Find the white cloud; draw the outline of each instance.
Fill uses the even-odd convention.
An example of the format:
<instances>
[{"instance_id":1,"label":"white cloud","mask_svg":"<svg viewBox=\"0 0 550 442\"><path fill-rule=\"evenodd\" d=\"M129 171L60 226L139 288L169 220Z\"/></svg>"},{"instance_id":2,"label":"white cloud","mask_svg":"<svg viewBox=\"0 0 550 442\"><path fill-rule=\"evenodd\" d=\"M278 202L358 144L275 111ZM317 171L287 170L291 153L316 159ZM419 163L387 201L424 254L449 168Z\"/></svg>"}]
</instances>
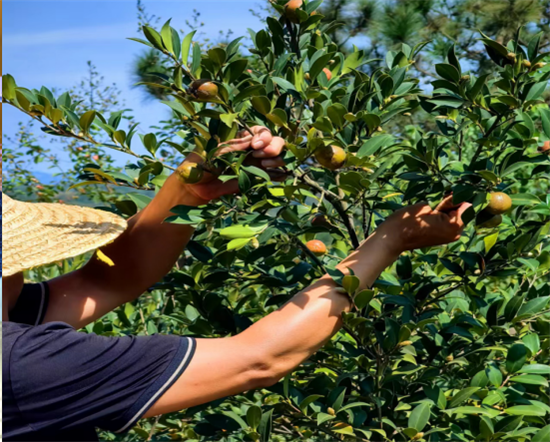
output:
<instances>
[{"instance_id":1,"label":"white cloud","mask_svg":"<svg viewBox=\"0 0 550 442\"><path fill-rule=\"evenodd\" d=\"M9 48L27 46L31 46L80 43L83 42L87 43L118 40L127 35L135 35L137 27L135 22L107 25L65 29L35 33L3 34L3 48Z\"/></svg>"}]
</instances>

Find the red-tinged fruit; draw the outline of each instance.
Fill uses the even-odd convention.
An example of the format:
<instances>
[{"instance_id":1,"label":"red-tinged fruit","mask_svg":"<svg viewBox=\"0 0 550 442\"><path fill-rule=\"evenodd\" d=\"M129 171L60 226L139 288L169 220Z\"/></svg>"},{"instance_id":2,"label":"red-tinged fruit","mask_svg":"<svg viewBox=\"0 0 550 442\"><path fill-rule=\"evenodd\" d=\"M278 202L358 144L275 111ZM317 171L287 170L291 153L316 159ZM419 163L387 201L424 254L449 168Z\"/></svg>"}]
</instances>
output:
<instances>
[{"instance_id":1,"label":"red-tinged fruit","mask_svg":"<svg viewBox=\"0 0 550 442\"><path fill-rule=\"evenodd\" d=\"M285 15L289 21L296 24L300 21L298 16L297 11L302 6L303 2L302 0L290 0L284 7Z\"/></svg>"},{"instance_id":2,"label":"red-tinged fruit","mask_svg":"<svg viewBox=\"0 0 550 442\"><path fill-rule=\"evenodd\" d=\"M550 140L546 141L545 141L543 145L538 147L538 151L545 154L550 155Z\"/></svg>"},{"instance_id":3,"label":"red-tinged fruit","mask_svg":"<svg viewBox=\"0 0 550 442\"><path fill-rule=\"evenodd\" d=\"M327 250L326 246L322 241L318 240L311 240L306 243L306 246L310 252L317 256L322 256L326 254Z\"/></svg>"},{"instance_id":4,"label":"red-tinged fruit","mask_svg":"<svg viewBox=\"0 0 550 442\"><path fill-rule=\"evenodd\" d=\"M326 75L328 80L330 81L332 78L332 73L328 68L324 68L323 71Z\"/></svg>"}]
</instances>

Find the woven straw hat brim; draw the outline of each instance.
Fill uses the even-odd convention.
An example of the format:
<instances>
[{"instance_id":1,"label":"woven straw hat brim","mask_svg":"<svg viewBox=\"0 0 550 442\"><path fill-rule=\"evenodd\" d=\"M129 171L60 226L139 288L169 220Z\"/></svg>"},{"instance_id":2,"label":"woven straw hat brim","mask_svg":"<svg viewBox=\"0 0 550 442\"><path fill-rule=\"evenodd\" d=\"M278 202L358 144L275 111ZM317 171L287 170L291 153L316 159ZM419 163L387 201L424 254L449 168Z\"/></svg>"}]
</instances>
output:
<instances>
[{"instance_id":1,"label":"woven straw hat brim","mask_svg":"<svg viewBox=\"0 0 550 442\"><path fill-rule=\"evenodd\" d=\"M2 276L6 277L36 267L74 257L96 249L111 242L123 232L127 226L125 220L114 214L107 212L83 207L51 203L27 203L14 200L3 194L2 199Z\"/></svg>"}]
</instances>

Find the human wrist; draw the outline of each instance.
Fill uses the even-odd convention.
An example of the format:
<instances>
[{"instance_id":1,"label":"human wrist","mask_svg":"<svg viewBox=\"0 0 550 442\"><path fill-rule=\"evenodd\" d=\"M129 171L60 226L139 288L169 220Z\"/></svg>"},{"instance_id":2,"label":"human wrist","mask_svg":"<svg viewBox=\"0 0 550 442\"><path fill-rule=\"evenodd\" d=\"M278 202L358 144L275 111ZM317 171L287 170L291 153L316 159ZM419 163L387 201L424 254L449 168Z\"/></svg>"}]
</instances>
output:
<instances>
[{"instance_id":1,"label":"human wrist","mask_svg":"<svg viewBox=\"0 0 550 442\"><path fill-rule=\"evenodd\" d=\"M401 237L400 233L402 230L398 226L385 222L377 228L369 238L379 243L382 248L386 250L389 255L394 255L397 257L406 250L404 241Z\"/></svg>"},{"instance_id":2,"label":"human wrist","mask_svg":"<svg viewBox=\"0 0 550 442\"><path fill-rule=\"evenodd\" d=\"M211 200L203 198L196 193L193 188L194 185L182 183L182 182L174 173L169 179L165 185L165 188L169 187L171 189L175 198L174 202L178 205L193 206L199 206L208 204Z\"/></svg>"}]
</instances>

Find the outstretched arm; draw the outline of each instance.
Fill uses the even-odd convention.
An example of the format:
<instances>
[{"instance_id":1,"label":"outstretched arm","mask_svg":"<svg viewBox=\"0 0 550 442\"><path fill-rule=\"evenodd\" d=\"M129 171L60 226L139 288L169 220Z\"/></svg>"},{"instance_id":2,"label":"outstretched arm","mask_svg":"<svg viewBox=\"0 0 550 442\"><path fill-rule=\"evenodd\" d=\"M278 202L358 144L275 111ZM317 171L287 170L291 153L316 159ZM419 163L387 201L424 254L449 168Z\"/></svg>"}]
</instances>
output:
<instances>
[{"instance_id":1,"label":"outstretched arm","mask_svg":"<svg viewBox=\"0 0 550 442\"><path fill-rule=\"evenodd\" d=\"M349 297L341 292L331 278L326 275L310 287L301 292L281 308L262 319L237 336L223 339L198 339L195 355L186 371L179 379L147 412L146 417L172 412L248 390L272 385L313 354L341 328L341 313L351 308ZM381 272L395 261L401 252L412 249L448 243L459 239L463 226L461 215L470 205L452 206L450 196L433 211L428 205L420 204L403 209L395 213L354 252L338 266L345 273L349 267L360 280L363 287L370 287Z\"/></svg>"},{"instance_id":2,"label":"outstretched arm","mask_svg":"<svg viewBox=\"0 0 550 442\"><path fill-rule=\"evenodd\" d=\"M165 219L172 215L171 209L177 205L198 206L223 195L238 192L238 185L235 181L222 185L214 176L206 176L201 183L193 185L183 184L176 175L172 174L149 205L129 220L127 230L111 244L100 249L116 265L110 266L98 259L96 255L81 269L50 281L50 300L44 322L61 321L68 323L76 328L80 328L102 316L117 307L140 296L145 290L160 280L171 269L192 236L194 229L190 226L165 223ZM220 150L218 154L252 149L252 156L258 160L258 166L268 169L280 167L284 164L279 156L285 144L281 138L273 137L267 129L260 127L253 127L255 136L243 134L242 138L231 141ZM192 153L185 161L201 162L200 156Z\"/></svg>"}]
</instances>

